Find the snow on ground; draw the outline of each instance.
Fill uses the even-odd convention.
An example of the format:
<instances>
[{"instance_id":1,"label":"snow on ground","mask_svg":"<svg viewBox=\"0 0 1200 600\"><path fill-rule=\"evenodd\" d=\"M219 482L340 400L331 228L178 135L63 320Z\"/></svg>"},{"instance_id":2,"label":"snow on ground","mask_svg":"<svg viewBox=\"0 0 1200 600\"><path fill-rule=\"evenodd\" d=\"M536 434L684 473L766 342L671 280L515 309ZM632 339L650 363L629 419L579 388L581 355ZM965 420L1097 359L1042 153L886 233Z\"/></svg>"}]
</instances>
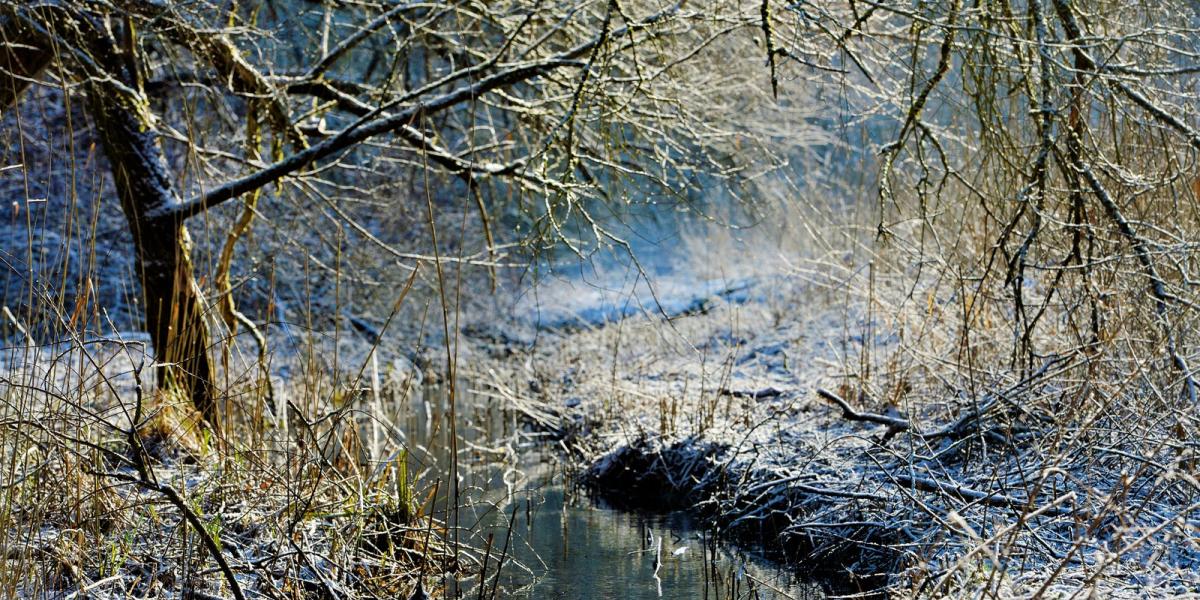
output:
<instances>
[{"instance_id":1,"label":"snow on ground","mask_svg":"<svg viewBox=\"0 0 1200 600\"><path fill-rule=\"evenodd\" d=\"M652 295L643 281L604 288L577 281L539 290L507 337L528 340L492 377L525 383L518 393L547 404L573 426L570 441L582 457L590 483L602 493L636 507L656 509L695 507L731 537L778 552L784 560L824 573L845 592L885 585L904 596L989 592L1001 596L1098 594L1111 597L1175 596L1200 589L1196 521L1190 516L1200 488L1194 477L1175 468L1170 450L1121 435L1122 419L1113 410L1086 424L1057 423L1046 399L1062 392L1059 380L1078 366L1078 357L1052 357L1034 373L1023 376L999 369L986 375L981 393L969 394L934 368L900 360L928 347L902 341L894 323L867 312L870 304L846 290L849 280L792 273L712 279L677 277L656 284ZM909 364L902 376L878 371ZM827 397L844 400L845 410Z\"/></svg>"}]
</instances>

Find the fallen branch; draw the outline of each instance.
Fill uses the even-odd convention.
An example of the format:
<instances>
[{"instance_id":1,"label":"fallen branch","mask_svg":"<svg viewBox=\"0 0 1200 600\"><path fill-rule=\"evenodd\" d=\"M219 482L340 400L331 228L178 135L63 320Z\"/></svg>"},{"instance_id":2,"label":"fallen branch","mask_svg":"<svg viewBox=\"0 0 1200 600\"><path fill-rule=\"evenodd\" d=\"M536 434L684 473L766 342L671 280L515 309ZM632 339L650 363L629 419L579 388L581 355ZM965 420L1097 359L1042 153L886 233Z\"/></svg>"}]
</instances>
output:
<instances>
[{"instance_id":1,"label":"fallen branch","mask_svg":"<svg viewBox=\"0 0 1200 600\"><path fill-rule=\"evenodd\" d=\"M768 481L755 485L744 492L746 494L752 494L780 486L785 486L808 494L883 502L887 500L886 497L865 492L856 492L815 486L800 482L813 476L808 472ZM815 480L814 483L824 483Z\"/></svg>"},{"instance_id":2,"label":"fallen branch","mask_svg":"<svg viewBox=\"0 0 1200 600\"><path fill-rule=\"evenodd\" d=\"M816 391L819 396L836 404L841 408L843 415L847 420L880 424L889 427L882 440L885 442L898 433L911 429L911 423L906 419L868 412L860 412L851 407L849 403L836 394L823 388L818 388Z\"/></svg>"},{"instance_id":3,"label":"fallen branch","mask_svg":"<svg viewBox=\"0 0 1200 600\"><path fill-rule=\"evenodd\" d=\"M985 492L966 487L954 481L944 482L928 478L899 475L893 479L897 484L917 489L956 497L962 500L1005 508L1009 508L1022 511L1031 508L1029 500L1003 494ZM1044 506L1035 513L1057 516L1078 514L1078 510L1052 505L1048 510Z\"/></svg>"},{"instance_id":4,"label":"fallen branch","mask_svg":"<svg viewBox=\"0 0 1200 600\"><path fill-rule=\"evenodd\" d=\"M1051 355L1038 370L1003 391L992 394L987 397L974 408L968 411L952 423L946 425L936 431L920 434L924 439L929 440L943 437L960 438L973 426L979 426L982 418L987 415L1002 401L1014 408L1028 415L1035 416L1010 398L1015 393L1045 376L1051 368L1069 357Z\"/></svg>"}]
</instances>

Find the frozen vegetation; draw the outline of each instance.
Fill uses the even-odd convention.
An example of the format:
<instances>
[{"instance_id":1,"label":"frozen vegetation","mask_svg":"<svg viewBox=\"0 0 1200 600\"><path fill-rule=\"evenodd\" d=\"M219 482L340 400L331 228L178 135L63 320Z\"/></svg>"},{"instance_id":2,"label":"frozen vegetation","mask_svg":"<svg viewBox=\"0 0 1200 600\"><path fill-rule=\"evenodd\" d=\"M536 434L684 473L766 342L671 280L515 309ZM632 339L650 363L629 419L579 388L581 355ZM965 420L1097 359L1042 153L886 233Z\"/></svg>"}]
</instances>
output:
<instances>
[{"instance_id":1,"label":"frozen vegetation","mask_svg":"<svg viewBox=\"0 0 1200 600\"><path fill-rule=\"evenodd\" d=\"M573 558L569 528L596 521L587 548L625 556L610 563L637 584L607 578L604 590L753 597L771 576L793 589L884 597L1173 597L1199 594L1200 248L1200 13L1195 2L1094 0L834 0L823 2L700 0L0 0L0 598L326 599L551 595L578 565L542 560L531 547ZM564 543L539 545L535 522ZM766 553L784 572L745 558Z\"/></svg>"}]
</instances>

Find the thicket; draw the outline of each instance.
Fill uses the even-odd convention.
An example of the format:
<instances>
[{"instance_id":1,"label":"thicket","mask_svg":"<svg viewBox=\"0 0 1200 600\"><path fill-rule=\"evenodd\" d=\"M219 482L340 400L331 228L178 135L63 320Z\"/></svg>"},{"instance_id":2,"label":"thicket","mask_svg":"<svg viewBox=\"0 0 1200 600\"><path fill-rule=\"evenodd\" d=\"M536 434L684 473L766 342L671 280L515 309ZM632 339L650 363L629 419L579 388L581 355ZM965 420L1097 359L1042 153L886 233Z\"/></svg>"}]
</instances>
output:
<instances>
[{"instance_id":1,"label":"thicket","mask_svg":"<svg viewBox=\"0 0 1200 600\"><path fill-rule=\"evenodd\" d=\"M856 326L895 331L900 348L877 353L868 341L846 369L841 395L862 409L895 408L918 433L973 417L974 444L1001 448L1017 467L977 481L1039 498L1044 490L1069 490L1077 495L1089 543L1129 556L1157 535L1191 539L1196 495L1195 264L1198 129L1196 116L1197 16L1194 5L1056 0L808 3L656 2L196 2L35 0L0 3L0 110L4 110L2 184L12 201L4 228L4 493L0 532L8 594L81 586L164 555L185 565L214 559L232 591L239 571L282 582L261 566L286 553L292 579L329 590L347 584L310 573L352 571L334 552L356 547L368 510L331 523L310 547L295 535L317 504L375 506L408 477L394 463L400 439L358 440L380 415L347 399L382 395L377 344L391 327L438 347L435 361L394 352L397 376L429 369L454 386L460 317L484 288L526 276L544 253L633 248L622 224L657 202L714 220L716 201L790 213L806 242L864 277L853 295L869 316ZM86 547L131 549L166 530L186 541L111 564L81 555ZM158 439L211 457L167 482L159 478ZM269 537L248 522L235 538L218 531L230 504L277 519ZM415 562L362 579L382 590L407 589ZM431 518L410 527L417 555L434 548ZM911 460L941 452L912 435ZM403 305L408 290L429 301Z\"/></svg>"}]
</instances>

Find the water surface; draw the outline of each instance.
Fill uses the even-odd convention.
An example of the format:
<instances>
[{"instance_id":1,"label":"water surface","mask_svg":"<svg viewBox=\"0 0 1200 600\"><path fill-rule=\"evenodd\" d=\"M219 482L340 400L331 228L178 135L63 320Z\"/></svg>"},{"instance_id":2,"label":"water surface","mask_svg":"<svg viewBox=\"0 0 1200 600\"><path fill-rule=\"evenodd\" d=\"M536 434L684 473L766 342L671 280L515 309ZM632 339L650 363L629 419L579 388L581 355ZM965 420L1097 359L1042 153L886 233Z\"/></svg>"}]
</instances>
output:
<instances>
[{"instance_id":1,"label":"water surface","mask_svg":"<svg viewBox=\"0 0 1200 600\"><path fill-rule=\"evenodd\" d=\"M681 598L712 599L821 599L820 588L803 582L764 559L717 542L685 513L651 514L614 509L588 495L570 482L553 446L539 442L538 435L523 428L517 415L501 408L502 401L462 390L456 403L459 482L457 509L445 519L458 525L460 544L480 550L466 553L488 563L481 595L478 573L459 582L448 582L449 597L589 600ZM422 471L420 487L436 484L444 491L441 502L448 503L452 492L448 480L450 452L449 402L443 389L429 389L406 408L402 424L416 465ZM491 550L484 557L490 534Z\"/></svg>"}]
</instances>

